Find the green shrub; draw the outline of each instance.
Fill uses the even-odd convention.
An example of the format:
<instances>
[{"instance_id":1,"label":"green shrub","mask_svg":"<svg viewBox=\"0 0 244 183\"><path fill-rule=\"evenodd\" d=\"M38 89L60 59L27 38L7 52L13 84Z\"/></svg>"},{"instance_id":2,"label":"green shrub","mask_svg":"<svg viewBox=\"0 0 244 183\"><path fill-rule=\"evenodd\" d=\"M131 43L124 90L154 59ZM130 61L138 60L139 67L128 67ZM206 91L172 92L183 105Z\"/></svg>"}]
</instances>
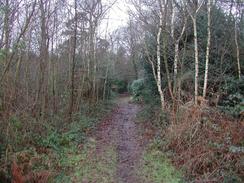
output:
<instances>
[{"instance_id":1,"label":"green shrub","mask_svg":"<svg viewBox=\"0 0 244 183\"><path fill-rule=\"evenodd\" d=\"M231 78L228 78L224 87L223 88L224 93L226 93L226 94L220 102L220 108L225 112L234 116L234 117L238 117L240 114L244 112L244 77L240 78L242 79L237 79L233 78L229 77Z\"/></svg>"},{"instance_id":2,"label":"green shrub","mask_svg":"<svg viewBox=\"0 0 244 183\"><path fill-rule=\"evenodd\" d=\"M158 128L159 130L163 130L168 126L170 122L169 115L165 112L162 111L160 105L159 105L156 103L152 103L144 105L143 109L137 114L137 120L140 122L149 122L154 126Z\"/></svg>"},{"instance_id":3,"label":"green shrub","mask_svg":"<svg viewBox=\"0 0 244 183\"><path fill-rule=\"evenodd\" d=\"M40 139L40 145L44 146L45 147L52 148L56 150L59 150L60 149L61 139L61 135L56 131L53 131L49 132L49 133L46 138Z\"/></svg>"},{"instance_id":4,"label":"green shrub","mask_svg":"<svg viewBox=\"0 0 244 183\"><path fill-rule=\"evenodd\" d=\"M142 97L143 89L145 88L144 84L144 80L142 79L137 79L139 80L134 80L132 83L130 89L131 87L131 91L134 99L137 100L141 97Z\"/></svg>"},{"instance_id":5,"label":"green shrub","mask_svg":"<svg viewBox=\"0 0 244 183\"><path fill-rule=\"evenodd\" d=\"M15 116L11 116L10 119L9 118L11 124L14 129L19 130L22 128L22 124L19 118Z\"/></svg>"},{"instance_id":6,"label":"green shrub","mask_svg":"<svg viewBox=\"0 0 244 183\"><path fill-rule=\"evenodd\" d=\"M240 93L240 94L244 95L244 77L239 78L241 79L230 77L229 76L226 80L225 86L221 89L224 91L228 94Z\"/></svg>"},{"instance_id":7,"label":"green shrub","mask_svg":"<svg viewBox=\"0 0 244 183\"><path fill-rule=\"evenodd\" d=\"M134 80L131 85L131 89L133 94L136 95L140 95L142 90L144 89L144 80L142 79L137 79L139 80Z\"/></svg>"},{"instance_id":8,"label":"green shrub","mask_svg":"<svg viewBox=\"0 0 244 183\"><path fill-rule=\"evenodd\" d=\"M118 93L122 93L127 92L127 82L124 80L123 80L116 79L112 81L112 85L115 86Z\"/></svg>"},{"instance_id":9,"label":"green shrub","mask_svg":"<svg viewBox=\"0 0 244 183\"><path fill-rule=\"evenodd\" d=\"M0 140L0 160L2 156L3 158L4 154L4 153L6 149L6 144L3 144ZM1 137L1 136L0 135L0 137Z\"/></svg>"}]
</instances>

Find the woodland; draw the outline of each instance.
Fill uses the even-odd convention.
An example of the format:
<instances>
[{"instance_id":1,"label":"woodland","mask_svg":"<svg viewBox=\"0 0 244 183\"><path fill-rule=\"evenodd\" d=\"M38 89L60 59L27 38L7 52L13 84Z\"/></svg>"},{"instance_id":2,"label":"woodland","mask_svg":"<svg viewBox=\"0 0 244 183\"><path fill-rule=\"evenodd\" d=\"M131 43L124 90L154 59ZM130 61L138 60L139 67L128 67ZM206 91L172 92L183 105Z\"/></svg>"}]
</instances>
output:
<instances>
[{"instance_id":1,"label":"woodland","mask_svg":"<svg viewBox=\"0 0 244 183\"><path fill-rule=\"evenodd\" d=\"M183 182L210 183L240 183L244 180L244 0L126 0L128 19L126 26L120 26L115 30L109 31L110 18L109 13L119 0L0 0L0 183L12 183L87 182L110 183L116 182L137 183L178 183Z\"/></svg>"}]
</instances>

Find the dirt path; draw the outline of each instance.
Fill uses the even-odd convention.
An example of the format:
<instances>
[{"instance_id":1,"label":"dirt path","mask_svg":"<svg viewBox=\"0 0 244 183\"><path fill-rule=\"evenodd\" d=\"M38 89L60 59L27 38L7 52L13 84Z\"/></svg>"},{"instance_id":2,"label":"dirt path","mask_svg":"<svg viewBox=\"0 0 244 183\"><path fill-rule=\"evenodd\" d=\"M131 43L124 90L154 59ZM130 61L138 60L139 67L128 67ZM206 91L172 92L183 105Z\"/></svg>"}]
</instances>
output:
<instances>
[{"instance_id":1,"label":"dirt path","mask_svg":"<svg viewBox=\"0 0 244 183\"><path fill-rule=\"evenodd\" d=\"M138 129L134 121L137 111L138 113L139 108L137 105L129 103L129 97L123 97L119 100L117 109L113 112L112 116L110 116L106 119L104 121L101 126L97 131L97 153L101 153L106 150L106 146L111 146L115 147L117 162L116 169L117 167L116 174L114 180L118 183L139 183L141 182L139 178L136 174L137 165L141 155L142 149L139 138Z\"/></svg>"}]
</instances>

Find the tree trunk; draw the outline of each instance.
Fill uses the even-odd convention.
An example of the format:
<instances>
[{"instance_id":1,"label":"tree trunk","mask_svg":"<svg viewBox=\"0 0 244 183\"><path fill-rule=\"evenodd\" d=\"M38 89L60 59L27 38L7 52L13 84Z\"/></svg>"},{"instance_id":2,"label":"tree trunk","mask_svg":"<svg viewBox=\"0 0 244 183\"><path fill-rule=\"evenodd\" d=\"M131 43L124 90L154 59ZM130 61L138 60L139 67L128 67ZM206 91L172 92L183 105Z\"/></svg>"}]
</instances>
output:
<instances>
[{"instance_id":1,"label":"tree trunk","mask_svg":"<svg viewBox=\"0 0 244 183\"><path fill-rule=\"evenodd\" d=\"M186 20L185 22L182 29L181 33L178 39L176 40L175 45L175 50L174 65L174 78L173 76L174 82L174 94L176 93L176 89L178 84L177 83L178 66L179 54L179 44L182 37L185 31L186 25Z\"/></svg>"},{"instance_id":2,"label":"tree trunk","mask_svg":"<svg viewBox=\"0 0 244 183\"><path fill-rule=\"evenodd\" d=\"M163 35L163 58L165 67L167 80L169 92L172 100L174 100L174 97L172 89L172 80L170 78L170 74L168 64L167 48L167 40L168 42L166 32L164 32Z\"/></svg>"},{"instance_id":3,"label":"tree trunk","mask_svg":"<svg viewBox=\"0 0 244 183\"><path fill-rule=\"evenodd\" d=\"M109 69L109 65L107 62L106 71L105 79L104 83L103 96L103 100L106 100L106 93L107 85L108 75ZM109 59L108 58L108 60L109 60Z\"/></svg>"},{"instance_id":4,"label":"tree trunk","mask_svg":"<svg viewBox=\"0 0 244 183\"><path fill-rule=\"evenodd\" d=\"M174 96L172 90L172 82L170 78L170 74L168 64L167 47L168 42L167 29L166 31L167 27L167 18L168 14L167 13L168 0L165 1L167 2L164 2L164 23L163 40L163 58L166 72L166 76L168 85L169 92L172 100L174 100ZM160 5L160 14L162 14L161 16L163 17L163 14L162 3ZM174 34L173 32L172 34ZM163 22L162 23L163 25Z\"/></svg>"},{"instance_id":5,"label":"tree trunk","mask_svg":"<svg viewBox=\"0 0 244 183\"><path fill-rule=\"evenodd\" d=\"M208 36L207 40L206 55L205 73L204 80L203 94L203 98L206 98L207 89L208 75L209 59L210 48L211 34L211 28L210 30L211 22L211 0L208 0L208 6L207 4L208 10Z\"/></svg>"},{"instance_id":6,"label":"tree trunk","mask_svg":"<svg viewBox=\"0 0 244 183\"><path fill-rule=\"evenodd\" d=\"M163 15L161 9L160 12L160 17L159 17L160 19L158 31L157 36L157 86L160 97L161 104L162 110L163 110L165 106L164 95L162 90L161 81L161 43L160 45L162 31L163 21ZM161 0L159 0L159 3L161 7Z\"/></svg>"},{"instance_id":7,"label":"tree trunk","mask_svg":"<svg viewBox=\"0 0 244 183\"><path fill-rule=\"evenodd\" d=\"M94 27L93 43L92 54L93 52L92 56L94 65L93 70L94 68L93 73L93 92L92 97L95 102L97 98L96 96L97 86L98 88L96 81L97 68L96 55L96 28Z\"/></svg>"},{"instance_id":8,"label":"tree trunk","mask_svg":"<svg viewBox=\"0 0 244 183\"><path fill-rule=\"evenodd\" d=\"M76 48L77 31L78 22L76 21L78 21L77 14L77 2L78 1L74 0L75 10L75 23L73 39L72 38L73 42L72 58L71 71L71 85L70 98L69 115L70 119L72 117L74 102L74 86L75 88L74 84L75 68L75 64Z\"/></svg>"},{"instance_id":9,"label":"tree trunk","mask_svg":"<svg viewBox=\"0 0 244 183\"><path fill-rule=\"evenodd\" d=\"M194 38L194 42L195 56L195 82L194 87L195 85L194 96L194 101L197 106L198 92L198 85L199 69L199 58L198 47L198 43L197 38L198 40L197 33L197 28L196 21L196 17L195 17L191 20L193 20Z\"/></svg>"},{"instance_id":10,"label":"tree trunk","mask_svg":"<svg viewBox=\"0 0 244 183\"><path fill-rule=\"evenodd\" d=\"M41 0L40 0L40 4L41 18L40 16L41 22L41 43L40 47L39 64L39 72L38 85L37 89L35 102L34 107L34 111L35 115L37 114L41 117L43 117L45 104L44 105L45 99L45 94L46 90L44 84L45 86L45 80L46 74L45 76L46 70L46 62L48 55L48 44L47 30L46 23L47 23L45 7L47 5Z\"/></svg>"},{"instance_id":11,"label":"tree trunk","mask_svg":"<svg viewBox=\"0 0 244 183\"><path fill-rule=\"evenodd\" d=\"M138 79L138 72L136 62L134 57L135 57L134 53L135 54L133 50L132 52L132 58L131 58L134 70L135 74L135 79Z\"/></svg>"},{"instance_id":12,"label":"tree trunk","mask_svg":"<svg viewBox=\"0 0 244 183\"><path fill-rule=\"evenodd\" d=\"M238 73L238 78L241 79L241 74L240 59L240 52L238 40L238 36L237 23L235 19L235 38L236 52L237 63Z\"/></svg>"},{"instance_id":13,"label":"tree trunk","mask_svg":"<svg viewBox=\"0 0 244 183\"><path fill-rule=\"evenodd\" d=\"M9 38L10 36L10 32L9 28L10 20L9 21L10 17L10 7L9 0L6 0L5 3L6 8L4 18L4 46L6 54L6 59L7 61L10 44Z\"/></svg>"},{"instance_id":14,"label":"tree trunk","mask_svg":"<svg viewBox=\"0 0 244 183\"><path fill-rule=\"evenodd\" d=\"M198 102L198 87L199 63L199 59L198 44L197 27L197 15L202 6L205 1L203 0L202 1L196 4L194 8L196 8L193 14L191 11L191 10L188 9L186 5L186 8L191 18L193 23L194 37L194 44L195 66L195 70L194 87L194 102L196 106ZM197 0L196 2L198 2Z\"/></svg>"},{"instance_id":15,"label":"tree trunk","mask_svg":"<svg viewBox=\"0 0 244 183\"><path fill-rule=\"evenodd\" d=\"M16 100L18 96L18 89L19 79L20 71L22 60L22 53L23 55L22 50L19 56L18 54L18 59L16 67L15 75L14 86L14 99Z\"/></svg>"}]
</instances>

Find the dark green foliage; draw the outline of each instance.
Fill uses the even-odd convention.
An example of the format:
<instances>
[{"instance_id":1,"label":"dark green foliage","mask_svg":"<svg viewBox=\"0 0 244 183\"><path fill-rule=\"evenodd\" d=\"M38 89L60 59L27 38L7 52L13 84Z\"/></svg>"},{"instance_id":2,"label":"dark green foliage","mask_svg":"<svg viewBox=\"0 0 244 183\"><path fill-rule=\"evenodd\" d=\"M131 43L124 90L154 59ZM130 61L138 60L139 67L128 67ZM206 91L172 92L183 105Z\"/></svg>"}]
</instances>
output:
<instances>
[{"instance_id":1,"label":"dark green foliage","mask_svg":"<svg viewBox=\"0 0 244 183\"><path fill-rule=\"evenodd\" d=\"M169 114L165 112L162 111L159 104L155 103L151 103L144 106L142 110L138 113L137 117L138 121L143 122L150 122L151 124L159 129L164 130L169 125L170 121Z\"/></svg>"},{"instance_id":2,"label":"dark green foliage","mask_svg":"<svg viewBox=\"0 0 244 183\"><path fill-rule=\"evenodd\" d=\"M69 156L71 153L79 155L79 145L85 144L88 139L88 132L92 131L97 124L104 115L111 111L114 106L112 101L100 102L95 105L94 104L84 103L80 113L74 114L72 121L65 121L61 114L52 116L51 120L39 121L27 115L14 115L10 117L8 123L10 124L8 129L9 135L6 137L0 134L0 163L2 164L5 162L6 148L8 148L8 168L4 175L11 175L11 165L13 158L18 157L19 154L27 154L24 152L32 152L29 156L34 159L38 159L38 164L32 167L33 170L44 170L59 171L56 173L59 173L65 169L66 165L61 164L64 159L69 160Z\"/></svg>"},{"instance_id":3,"label":"dark green foliage","mask_svg":"<svg viewBox=\"0 0 244 183\"><path fill-rule=\"evenodd\" d=\"M123 80L116 79L112 81L112 90L117 91L115 92L122 93L127 92L127 82L124 80Z\"/></svg>"},{"instance_id":4,"label":"dark green foliage","mask_svg":"<svg viewBox=\"0 0 244 183\"><path fill-rule=\"evenodd\" d=\"M141 57L141 62L143 63L144 73L144 78L133 81L131 85L130 86L131 94L132 94L135 101L142 101L147 104L152 105L159 105L159 96L155 79L154 78L151 65L149 64L147 60L146 55L143 55L142 59ZM150 45L148 46L153 48L153 42L149 40ZM166 81L164 80L162 82L164 88L166 85Z\"/></svg>"},{"instance_id":5,"label":"dark green foliage","mask_svg":"<svg viewBox=\"0 0 244 183\"><path fill-rule=\"evenodd\" d=\"M144 80L142 79L137 79L139 80L134 80L131 85L130 89L132 93L134 99L136 100L141 96L142 96L143 89L145 88L144 84Z\"/></svg>"},{"instance_id":6,"label":"dark green foliage","mask_svg":"<svg viewBox=\"0 0 244 183\"><path fill-rule=\"evenodd\" d=\"M3 60L4 60L6 56L4 55L6 55L6 51L2 49L0 49L0 64L1 64Z\"/></svg>"},{"instance_id":7,"label":"dark green foliage","mask_svg":"<svg viewBox=\"0 0 244 183\"><path fill-rule=\"evenodd\" d=\"M71 130L64 133L58 132L59 131L52 129L54 130L49 130L49 131L46 137L43 137L39 136L39 138L37 141L37 143L41 146L48 148L51 148L59 152L61 151L63 147L68 147L73 143L77 143L81 142L82 137L84 137L84 133L78 129L79 130L71 129Z\"/></svg>"},{"instance_id":8,"label":"dark green foliage","mask_svg":"<svg viewBox=\"0 0 244 183\"><path fill-rule=\"evenodd\" d=\"M111 111L113 105L111 102L107 101L104 103L99 103L95 106L87 105L83 104L82 112L77 114L74 114L74 119L72 123L67 123L57 130L57 128L53 125L45 124L45 131L47 131L46 135L37 137L37 143L42 146L56 150L58 152L62 151L64 147L65 148L71 147L72 145L76 145L81 144L85 141L87 137L86 132L92 129L93 129L102 116L110 111Z\"/></svg>"},{"instance_id":9,"label":"dark green foliage","mask_svg":"<svg viewBox=\"0 0 244 183\"><path fill-rule=\"evenodd\" d=\"M148 64L146 60L144 60L144 64L145 78L145 85L147 89L151 91L151 95L155 96L159 95L157 89L156 81L155 80L153 76L151 65L149 63Z\"/></svg>"},{"instance_id":10,"label":"dark green foliage","mask_svg":"<svg viewBox=\"0 0 244 183\"><path fill-rule=\"evenodd\" d=\"M0 160L2 156L3 158L5 150L6 149L6 145L3 140L4 140L4 138L0 133Z\"/></svg>"},{"instance_id":11,"label":"dark green foliage","mask_svg":"<svg viewBox=\"0 0 244 183\"><path fill-rule=\"evenodd\" d=\"M237 177L234 173L232 174L226 175L225 174L223 183L231 183L229 182L234 183L241 183L242 182L241 178Z\"/></svg>"},{"instance_id":12,"label":"dark green foliage","mask_svg":"<svg viewBox=\"0 0 244 183\"><path fill-rule=\"evenodd\" d=\"M9 120L10 120L10 123L12 127L16 130L21 130L22 126L22 124L20 120L20 118L19 120L17 116L11 116Z\"/></svg>"},{"instance_id":13,"label":"dark green foliage","mask_svg":"<svg viewBox=\"0 0 244 183\"><path fill-rule=\"evenodd\" d=\"M207 93L208 97L211 97L212 93L219 92L225 83L225 77L237 76L237 69L235 45L233 37L234 27L234 19L217 6L212 6L211 23L211 42L209 64L208 86ZM194 41L192 21L188 21L187 28L185 33L180 43L180 48L179 52L180 56L179 64L178 81L181 81L181 85L182 93L181 100L185 102L190 100L192 95L192 91L194 91L194 72L195 68L194 61ZM202 89L204 82L205 62L207 38L207 11L200 11L197 17L197 23L199 54L199 95L202 95ZM143 51L141 61L144 67L144 81L147 92L153 98L158 95L158 91L152 71L151 65L148 61L148 56ZM150 58L154 61L156 61L156 42L153 33L147 33L145 40L150 54ZM167 62L171 80L173 79L173 71L174 45L171 44L170 38L169 38L167 54L168 59ZM165 71L165 67L162 54L161 59L161 71L162 87L164 90L166 102L169 98L168 86ZM240 51L243 52L242 41L240 41ZM243 67L243 54L241 54L241 67ZM240 96L236 96L233 98L237 98L239 104L240 102ZM243 36L243 33L240 33L240 40ZM184 40L186 40L186 45L184 45ZM243 27L240 31L243 31Z\"/></svg>"},{"instance_id":14,"label":"dark green foliage","mask_svg":"<svg viewBox=\"0 0 244 183\"><path fill-rule=\"evenodd\" d=\"M66 148L70 147L74 144L78 145L80 143L84 142L85 138L85 133L81 129L72 127L70 130L64 133L59 132L55 130L51 130L45 138L41 137L39 137L39 139L37 142L39 141L39 145L40 145L47 148L51 148L54 150L55 150L60 153L65 146Z\"/></svg>"},{"instance_id":15,"label":"dark green foliage","mask_svg":"<svg viewBox=\"0 0 244 183\"><path fill-rule=\"evenodd\" d=\"M244 77L240 78L242 79L233 78L235 77L230 77L226 79L226 82L224 88L223 86L223 91L229 94L240 93L242 95L244 95Z\"/></svg>"},{"instance_id":16,"label":"dark green foliage","mask_svg":"<svg viewBox=\"0 0 244 183\"><path fill-rule=\"evenodd\" d=\"M222 90L223 90L224 93L226 93L222 100L220 102L221 109L223 109L223 111L236 117L237 117L242 113L244 112L244 77L243 77L240 79L236 79L232 77L231 77L227 79L225 84Z\"/></svg>"}]
</instances>

